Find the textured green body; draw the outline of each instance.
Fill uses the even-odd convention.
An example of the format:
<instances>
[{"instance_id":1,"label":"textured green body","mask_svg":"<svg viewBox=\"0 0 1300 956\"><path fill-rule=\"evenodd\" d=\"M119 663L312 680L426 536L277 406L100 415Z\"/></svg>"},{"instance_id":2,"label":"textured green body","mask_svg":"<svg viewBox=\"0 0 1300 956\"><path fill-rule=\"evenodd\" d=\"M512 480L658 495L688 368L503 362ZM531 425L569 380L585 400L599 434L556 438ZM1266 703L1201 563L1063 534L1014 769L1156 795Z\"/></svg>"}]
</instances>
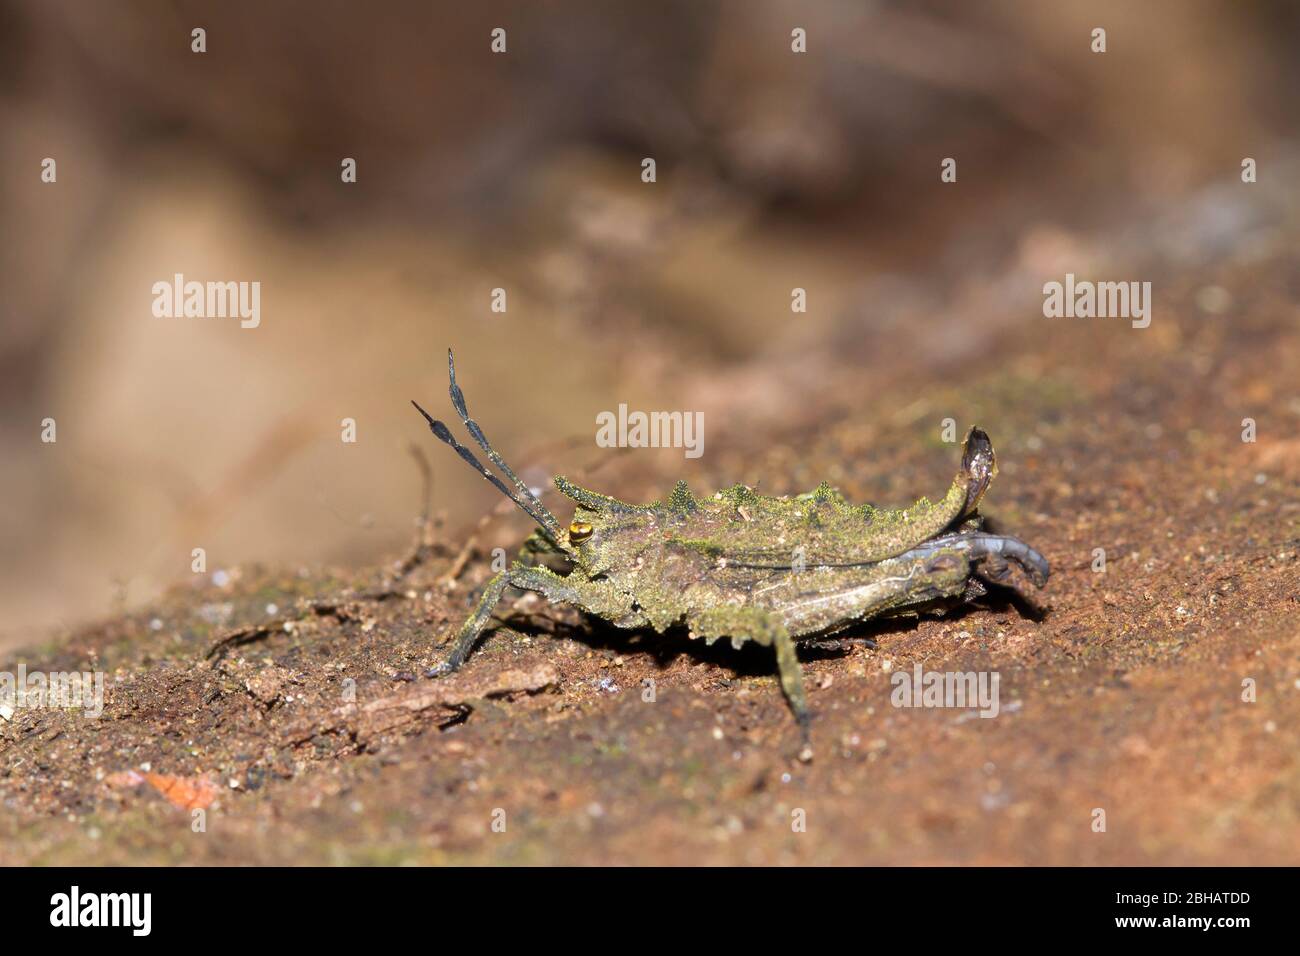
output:
<instances>
[{"instance_id":1,"label":"textured green body","mask_svg":"<svg viewBox=\"0 0 1300 956\"><path fill-rule=\"evenodd\" d=\"M556 487L579 503L574 519L591 525L592 533L573 547L581 573L590 578L607 580L615 589L634 598L636 612L617 622L627 626L649 625L660 632L709 614L712 621L731 608L758 608L777 616L793 637L823 634L846 627L863 616L963 593L969 574L968 557L956 550L910 559L898 557L944 530L962 515L969 481L963 475L936 505L923 498L905 510L848 504L838 492L824 484L811 493L791 498L759 495L742 485L696 499L683 482L664 501L638 506L595 495L558 477ZM741 627L726 636L737 646L750 637ZM713 629L703 637L711 641L721 636Z\"/></svg>"},{"instance_id":2,"label":"textured green body","mask_svg":"<svg viewBox=\"0 0 1300 956\"><path fill-rule=\"evenodd\" d=\"M763 496L740 484L700 499L681 481L664 500L642 505L620 501L555 477L556 488L577 504L573 520L566 529L503 460L468 413L449 352L450 397L464 425L506 481L492 471L416 403L434 434L539 524L527 554L552 553L567 559L567 575L521 559L494 577L456 636L449 656L431 675L451 672L465 661L508 586L538 591L552 601L568 603L617 626L665 631L680 625L708 643L727 637L736 648L750 640L774 649L782 688L807 737L808 708L794 641L800 638L832 634L870 617L983 595L985 583L1010 587L1029 600L1032 592L1011 572L1013 561L1041 588L1050 570L1041 555L1016 538L982 532L978 504L997 470L992 442L979 428L972 428L963 445L962 464L948 492L935 504L924 498L901 510L850 504L828 484L794 498Z\"/></svg>"}]
</instances>

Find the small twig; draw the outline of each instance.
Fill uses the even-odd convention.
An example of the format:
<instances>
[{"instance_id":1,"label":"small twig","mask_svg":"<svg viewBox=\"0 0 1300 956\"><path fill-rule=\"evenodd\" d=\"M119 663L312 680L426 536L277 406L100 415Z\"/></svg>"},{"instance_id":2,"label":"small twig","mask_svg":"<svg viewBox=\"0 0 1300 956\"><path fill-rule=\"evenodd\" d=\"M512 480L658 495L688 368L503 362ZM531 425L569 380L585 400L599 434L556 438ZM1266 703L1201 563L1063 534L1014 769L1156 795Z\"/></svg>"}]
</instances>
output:
<instances>
[{"instance_id":1,"label":"small twig","mask_svg":"<svg viewBox=\"0 0 1300 956\"><path fill-rule=\"evenodd\" d=\"M205 657L215 663L219 661L229 649L261 640L278 631L282 631L285 625L293 621L302 619L282 617L256 625L251 625L239 628L222 636L209 649Z\"/></svg>"},{"instance_id":2,"label":"small twig","mask_svg":"<svg viewBox=\"0 0 1300 956\"><path fill-rule=\"evenodd\" d=\"M422 531L420 536L407 555L395 564L395 574L385 582L385 586L392 587L403 580L441 549L434 545L425 541Z\"/></svg>"},{"instance_id":3,"label":"small twig","mask_svg":"<svg viewBox=\"0 0 1300 956\"><path fill-rule=\"evenodd\" d=\"M423 450L418 444L413 442L408 445L408 450L415 460L422 477L422 506L419 516L421 527L429 525L432 507L433 485L433 471Z\"/></svg>"},{"instance_id":4,"label":"small twig","mask_svg":"<svg viewBox=\"0 0 1300 956\"><path fill-rule=\"evenodd\" d=\"M440 550L435 543L434 536L435 522L431 514L433 490L433 471L421 447L412 443L407 447L422 475L422 504L417 520L417 533L411 549L395 566L395 576L385 582L385 586L390 588L407 577L412 572Z\"/></svg>"},{"instance_id":5,"label":"small twig","mask_svg":"<svg viewBox=\"0 0 1300 956\"><path fill-rule=\"evenodd\" d=\"M477 545L478 539L477 533L471 535L452 563L447 572L439 579L439 583L445 585L452 585L462 573Z\"/></svg>"},{"instance_id":6,"label":"small twig","mask_svg":"<svg viewBox=\"0 0 1300 956\"><path fill-rule=\"evenodd\" d=\"M381 602L392 599L409 599L411 595L410 593L389 587L381 587L376 589L362 592L355 595L353 599L366 601Z\"/></svg>"},{"instance_id":7,"label":"small twig","mask_svg":"<svg viewBox=\"0 0 1300 956\"><path fill-rule=\"evenodd\" d=\"M345 606L339 603L324 601L316 601L304 606L298 615L293 617L283 616L259 624L240 627L220 637L209 649L205 657L215 663L219 662L230 648L241 646L262 640L278 632L284 631L288 625L296 624L311 615L321 617L332 616L341 623L355 618Z\"/></svg>"}]
</instances>

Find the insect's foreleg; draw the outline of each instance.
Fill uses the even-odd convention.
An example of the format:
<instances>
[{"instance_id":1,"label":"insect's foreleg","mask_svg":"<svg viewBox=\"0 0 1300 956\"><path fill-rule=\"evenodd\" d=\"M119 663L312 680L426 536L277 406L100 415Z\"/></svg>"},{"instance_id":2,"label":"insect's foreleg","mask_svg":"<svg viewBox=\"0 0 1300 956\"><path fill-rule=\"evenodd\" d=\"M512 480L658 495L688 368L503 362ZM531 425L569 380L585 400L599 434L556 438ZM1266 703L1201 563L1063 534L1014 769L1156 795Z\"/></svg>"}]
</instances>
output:
<instances>
[{"instance_id":1,"label":"insect's foreleg","mask_svg":"<svg viewBox=\"0 0 1300 956\"><path fill-rule=\"evenodd\" d=\"M452 649L446 660L432 669L429 676L440 676L458 669L469 655L491 616L492 610L502 597L508 586L538 592L552 602L572 604L620 626L628 627L643 626L647 621L634 607L633 599L605 581L591 581L583 577L562 576L542 566L532 566L516 563L508 569L499 573L489 581L477 606L462 626L452 642Z\"/></svg>"},{"instance_id":2,"label":"insect's foreleg","mask_svg":"<svg viewBox=\"0 0 1300 956\"><path fill-rule=\"evenodd\" d=\"M515 559L516 563L531 563L539 558L549 555L564 554L542 531L536 530L524 541L516 555Z\"/></svg>"},{"instance_id":3,"label":"insect's foreleg","mask_svg":"<svg viewBox=\"0 0 1300 956\"><path fill-rule=\"evenodd\" d=\"M510 571L501 571L489 581L479 602L472 613L463 624L452 643L452 649L446 660L435 667L430 672L432 677L452 672L460 667L468 656L487 623L493 609L499 601L510 582Z\"/></svg>"},{"instance_id":4,"label":"insect's foreleg","mask_svg":"<svg viewBox=\"0 0 1300 956\"><path fill-rule=\"evenodd\" d=\"M547 579L529 572L546 570L532 567L515 562L510 568L499 573L489 580L478 604L463 624L452 642L452 649L446 660L432 669L435 676L455 671L464 663L487 624L493 610L509 586L541 591L551 600L573 602L576 595L563 594L556 590L549 594L545 588L538 585ZM565 579L546 571L557 583L563 583Z\"/></svg>"},{"instance_id":5,"label":"insect's foreleg","mask_svg":"<svg viewBox=\"0 0 1300 956\"><path fill-rule=\"evenodd\" d=\"M572 604L596 616L623 627L643 626L646 622L644 616L634 609L632 597L621 591L606 581L593 581L578 575L563 576L543 566L516 564L509 571L512 586L539 592L551 602Z\"/></svg>"}]
</instances>

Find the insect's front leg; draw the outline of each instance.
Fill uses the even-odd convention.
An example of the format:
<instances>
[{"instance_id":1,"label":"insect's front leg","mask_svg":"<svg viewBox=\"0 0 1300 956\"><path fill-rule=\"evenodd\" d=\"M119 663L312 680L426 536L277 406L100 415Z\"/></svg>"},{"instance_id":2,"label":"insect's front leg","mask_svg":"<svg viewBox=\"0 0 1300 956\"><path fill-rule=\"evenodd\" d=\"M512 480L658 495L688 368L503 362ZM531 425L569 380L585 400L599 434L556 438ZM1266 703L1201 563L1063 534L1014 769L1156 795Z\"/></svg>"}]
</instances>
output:
<instances>
[{"instance_id":1,"label":"insect's front leg","mask_svg":"<svg viewBox=\"0 0 1300 956\"><path fill-rule=\"evenodd\" d=\"M593 581L578 574L561 575L543 566L530 566L515 564L510 570L510 583L514 586L540 593L551 602L572 604L593 615L621 627L643 627L648 621L635 607L633 598L607 581Z\"/></svg>"},{"instance_id":2,"label":"insect's front leg","mask_svg":"<svg viewBox=\"0 0 1300 956\"><path fill-rule=\"evenodd\" d=\"M547 536L541 530L536 530L524 541L516 555L515 559L516 563L532 565L539 563L549 556L563 554Z\"/></svg>"},{"instance_id":3,"label":"insect's front leg","mask_svg":"<svg viewBox=\"0 0 1300 956\"><path fill-rule=\"evenodd\" d=\"M562 576L544 567L515 563L508 569L499 573L489 581L477 606L461 627L452 643L452 650L445 661L430 670L430 676L440 676L458 669L469 655L488 622L493 609L509 586L539 592L551 602L572 604L624 628L646 624L644 617L634 607L632 598L605 581L594 581L572 575Z\"/></svg>"},{"instance_id":4,"label":"insect's front leg","mask_svg":"<svg viewBox=\"0 0 1300 956\"><path fill-rule=\"evenodd\" d=\"M499 601L510 582L510 569L498 573L488 583L479 602L461 627L452 643L452 649L447 659L430 669L427 676L439 676L450 673L458 669L468 656L487 623L493 609Z\"/></svg>"}]
</instances>

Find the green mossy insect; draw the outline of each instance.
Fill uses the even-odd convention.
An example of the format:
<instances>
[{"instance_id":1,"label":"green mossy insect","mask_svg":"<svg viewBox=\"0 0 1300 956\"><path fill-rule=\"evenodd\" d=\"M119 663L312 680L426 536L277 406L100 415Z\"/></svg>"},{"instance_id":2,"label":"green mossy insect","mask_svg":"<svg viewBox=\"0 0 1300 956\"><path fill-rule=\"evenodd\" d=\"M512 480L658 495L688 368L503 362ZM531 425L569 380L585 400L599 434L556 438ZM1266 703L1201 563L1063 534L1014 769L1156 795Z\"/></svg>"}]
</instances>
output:
<instances>
[{"instance_id":1,"label":"green mossy insect","mask_svg":"<svg viewBox=\"0 0 1300 956\"><path fill-rule=\"evenodd\" d=\"M763 497L742 484L698 499L681 480L666 499L643 505L625 503L555 477L555 487L577 505L572 522L565 528L506 464L469 416L449 351L450 397L469 434L510 483L506 484L414 401L436 437L447 444L540 525L531 542L533 552L567 558L568 574L519 561L490 580L477 606L459 630L447 659L430 674L450 673L464 663L508 585L538 592L553 602L565 602L622 628L651 628L660 633L682 624L707 643L728 637L735 648L750 640L774 649L781 685L806 739L809 713L795 641L828 636L871 617L945 607L984 595L988 584L1010 587L1033 604L1033 592L1011 567L1017 565L1037 589L1045 586L1050 570L1043 556L1017 538L984 532L977 506L998 469L988 434L973 427L965 439L960 470L946 495L934 504L924 498L901 510L851 504L827 484L795 497Z\"/></svg>"}]
</instances>

